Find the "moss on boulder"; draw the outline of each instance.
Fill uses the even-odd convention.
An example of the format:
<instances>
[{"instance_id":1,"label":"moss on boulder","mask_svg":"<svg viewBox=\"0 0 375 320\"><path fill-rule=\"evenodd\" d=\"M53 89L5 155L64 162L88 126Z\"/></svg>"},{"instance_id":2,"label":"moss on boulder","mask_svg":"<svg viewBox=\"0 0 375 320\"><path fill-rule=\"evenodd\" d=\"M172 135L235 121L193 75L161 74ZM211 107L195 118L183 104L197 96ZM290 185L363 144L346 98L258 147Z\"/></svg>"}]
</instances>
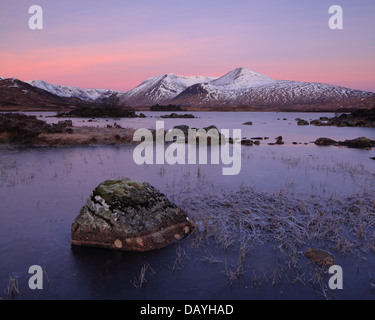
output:
<instances>
[{"instance_id":1,"label":"moss on boulder","mask_svg":"<svg viewBox=\"0 0 375 320\"><path fill-rule=\"evenodd\" d=\"M166 196L147 183L126 178L115 180L108 180L96 187L77 217L71 227L73 245L107 248L129 251L147 251L160 248L190 233L193 227L192 222L182 210L168 200Z\"/></svg>"}]
</instances>

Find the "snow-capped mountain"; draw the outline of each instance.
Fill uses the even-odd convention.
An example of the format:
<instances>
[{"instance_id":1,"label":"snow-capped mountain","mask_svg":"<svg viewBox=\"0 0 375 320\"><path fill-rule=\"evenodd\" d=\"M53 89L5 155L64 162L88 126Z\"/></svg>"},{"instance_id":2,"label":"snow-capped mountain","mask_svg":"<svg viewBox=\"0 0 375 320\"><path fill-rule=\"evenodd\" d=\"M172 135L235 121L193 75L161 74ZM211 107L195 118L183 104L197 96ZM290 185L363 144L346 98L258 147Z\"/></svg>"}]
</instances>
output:
<instances>
[{"instance_id":1,"label":"snow-capped mountain","mask_svg":"<svg viewBox=\"0 0 375 320\"><path fill-rule=\"evenodd\" d=\"M151 105L163 103L174 98L187 88L195 84L206 83L216 79L212 77L198 76L190 76L186 77L173 74L164 74L164 75L153 77L146 80L135 88L120 96L120 103L133 106Z\"/></svg>"},{"instance_id":2,"label":"snow-capped mountain","mask_svg":"<svg viewBox=\"0 0 375 320\"><path fill-rule=\"evenodd\" d=\"M41 80L26 81L32 87L40 89L60 98L73 99L73 104L84 103L100 102L114 93L119 97L120 105L131 107L146 107L158 104L163 105L171 104L188 107L209 108L229 107L229 110L239 106L247 108L279 110L288 107L296 110L310 108L311 106L327 110L335 110L342 106L349 108L354 105L360 104L365 105L368 98L375 99L375 93L319 83L303 82L284 80L277 80L251 70L243 68L237 68L221 77L195 76L181 76L174 74L166 74L149 78L133 89L127 92L102 89L81 89L76 87L53 85ZM8 81L7 86L17 86L20 82ZM0 81L10 80L0 77ZM24 94L28 89L23 89Z\"/></svg>"},{"instance_id":3,"label":"snow-capped mountain","mask_svg":"<svg viewBox=\"0 0 375 320\"><path fill-rule=\"evenodd\" d=\"M229 91L247 89L247 88L270 84L277 81L263 74L258 73L248 69L241 68L237 68L221 77L210 82L210 85L217 89L225 91Z\"/></svg>"},{"instance_id":4,"label":"snow-capped mountain","mask_svg":"<svg viewBox=\"0 0 375 320\"><path fill-rule=\"evenodd\" d=\"M58 110L74 108L83 104L81 100L74 98L61 97L17 79L11 78L0 78L0 106L1 110L11 111L26 110Z\"/></svg>"},{"instance_id":5,"label":"snow-capped mountain","mask_svg":"<svg viewBox=\"0 0 375 320\"><path fill-rule=\"evenodd\" d=\"M170 74L154 77L142 82L139 86L120 96L121 103L128 106L151 106L157 104L173 104L183 106L214 107L221 106L238 106L277 107L319 104L339 103L343 101L348 101L373 97L374 93L325 84L282 80L277 80L251 70L243 68L238 68L218 78L201 76L191 77L186 77Z\"/></svg>"},{"instance_id":6,"label":"snow-capped mountain","mask_svg":"<svg viewBox=\"0 0 375 320\"><path fill-rule=\"evenodd\" d=\"M298 105L303 106L318 104L322 104L338 103L351 100L368 98L375 96L375 93L319 83L302 82L283 80L276 80L248 69L238 68L220 78L207 83L194 85L186 89L169 102L174 104L187 106L237 106L275 107L294 106Z\"/></svg>"},{"instance_id":7,"label":"snow-capped mountain","mask_svg":"<svg viewBox=\"0 0 375 320\"><path fill-rule=\"evenodd\" d=\"M26 82L33 86L47 91L55 95L62 97L73 98L77 98L87 102L101 102L102 99L109 96L113 94L121 94L120 92L112 90L104 89L83 89L71 86L67 86L55 85L49 83L41 80L31 80Z\"/></svg>"}]
</instances>

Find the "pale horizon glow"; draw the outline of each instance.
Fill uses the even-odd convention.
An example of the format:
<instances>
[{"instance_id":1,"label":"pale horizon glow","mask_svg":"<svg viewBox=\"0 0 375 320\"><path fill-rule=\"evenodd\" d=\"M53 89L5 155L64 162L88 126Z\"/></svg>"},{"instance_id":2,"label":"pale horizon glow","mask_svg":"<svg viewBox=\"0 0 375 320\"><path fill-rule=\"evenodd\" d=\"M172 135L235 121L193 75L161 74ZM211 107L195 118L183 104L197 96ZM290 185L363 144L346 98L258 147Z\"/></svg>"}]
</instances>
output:
<instances>
[{"instance_id":1,"label":"pale horizon glow","mask_svg":"<svg viewBox=\"0 0 375 320\"><path fill-rule=\"evenodd\" d=\"M219 77L239 67L250 69L276 79L324 83L375 92L375 2L368 0L351 1L345 0L339 2L344 11L344 30L329 30L328 25L330 4L322 0L307 3L293 0L235 1L229 2L221 0L211 1L184 0L180 1L165 0L161 2L153 0L135 1L113 0L106 2L95 0L72 1L40 0L38 4L44 9L44 30L29 30L28 25L30 2L25 0L14 1L3 0L0 16L0 76L15 78L25 81L32 80L42 80L57 85L128 91L150 77L171 73L186 76L197 75Z\"/></svg>"}]
</instances>

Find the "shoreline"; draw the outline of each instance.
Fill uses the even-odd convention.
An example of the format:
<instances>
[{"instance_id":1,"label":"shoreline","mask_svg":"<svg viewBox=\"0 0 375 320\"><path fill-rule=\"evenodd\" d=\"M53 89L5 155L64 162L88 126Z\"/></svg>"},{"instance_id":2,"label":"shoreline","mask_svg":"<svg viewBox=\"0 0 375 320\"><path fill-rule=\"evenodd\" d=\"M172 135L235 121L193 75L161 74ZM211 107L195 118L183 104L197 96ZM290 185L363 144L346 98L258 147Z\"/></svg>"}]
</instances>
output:
<instances>
[{"instance_id":1,"label":"shoreline","mask_svg":"<svg viewBox=\"0 0 375 320\"><path fill-rule=\"evenodd\" d=\"M0 133L0 145L7 146L34 147L54 147L65 146L69 147L82 146L98 146L121 145L134 145L133 138L134 129L124 128L108 128L86 127L71 127L72 131L71 133L42 133L32 139L26 143L20 143L12 142L8 132Z\"/></svg>"}]
</instances>

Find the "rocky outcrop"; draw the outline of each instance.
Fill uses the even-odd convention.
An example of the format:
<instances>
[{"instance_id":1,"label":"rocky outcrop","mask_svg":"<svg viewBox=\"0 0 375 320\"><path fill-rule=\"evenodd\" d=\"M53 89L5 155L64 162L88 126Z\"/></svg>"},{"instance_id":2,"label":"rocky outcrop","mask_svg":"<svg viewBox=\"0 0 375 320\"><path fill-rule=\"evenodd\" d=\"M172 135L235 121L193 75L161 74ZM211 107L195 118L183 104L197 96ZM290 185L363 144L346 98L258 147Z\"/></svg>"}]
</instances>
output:
<instances>
[{"instance_id":1,"label":"rocky outcrop","mask_svg":"<svg viewBox=\"0 0 375 320\"><path fill-rule=\"evenodd\" d=\"M366 109L354 111L349 114L345 113L336 116L332 118L322 117L318 120L314 120L309 123L319 126L326 126L349 127L375 127L375 109L374 107L371 109Z\"/></svg>"},{"instance_id":2,"label":"rocky outcrop","mask_svg":"<svg viewBox=\"0 0 375 320\"><path fill-rule=\"evenodd\" d=\"M305 120L301 119L297 121L297 125L300 126L310 125L309 124L309 122Z\"/></svg>"},{"instance_id":3,"label":"rocky outcrop","mask_svg":"<svg viewBox=\"0 0 375 320\"><path fill-rule=\"evenodd\" d=\"M284 145L283 137L281 136L278 137L274 139L276 139L276 142L274 143L268 143L268 145Z\"/></svg>"},{"instance_id":4,"label":"rocky outcrop","mask_svg":"<svg viewBox=\"0 0 375 320\"><path fill-rule=\"evenodd\" d=\"M174 126L173 129L177 129L181 130L187 137L190 127L186 125L176 125L178 126Z\"/></svg>"},{"instance_id":5,"label":"rocky outcrop","mask_svg":"<svg viewBox=\"0 0 375 320\"><path fill-rule=\"evenodd\" d=\"M73 245L106 248L127 251L138 251L143 252L161 248L189 234L193 228L192 222L182 210L168 200L166 196L149 184L127 178L116 180L108 180L99 185L93 192L75 220L71 227L71 241Z\"/></svg>"},{"instance_id":6,"label":"rocky outcrop","mask_svg":"<svg viewBox=\"0 0 375 320\"><path fill-rule=\"evenodd\" d=\"M241 145L249 146L253 146L254 144L254 142L252 140L248 139L242 139L241 141Z\"/></svg>"},{"instance_id":7,"label":"rocky outcrop","mask_svg":"<svg viewBox=\"0 0 375 320\"><path fill-rule=\"evenodd\" d=\"M185 143L189 143L189 131L191 130L196 132L196 136L195 143L198 144L202 141L200 140L202 136L200 135L199 130L203 130L208 134L207 137L207 145L211 145L212 141L212 139L210 135L209 134L212 129L213 133L217 132L218 139L218 143L221 144L226 143L226 139L225 135L223 135L215 125L210 125L210 126L199 129L195 128L190 128L189 126L185 125L177 125L179 126L174 126L173 129L178 129L182 131L184 133L185 137ZM229 138L229 143L233 143L233 139Z\"/></svg>"},{"instance_id":8,"label":"rocky outcrop","mask_svg":"<svg viewBox=\"0 0 375 320\"><path fill-rule=\"evenodd\" d=\"M365 137L361 137L354 139L350 140L340 141L338 142L332 139L328 138L320 138L318 139L314 142L316 145L323 146L333 145L338 146L345 146L351 148L366 149L370 149L375 146L375 141Z\"/></svg>"},{"instance_id":9,"label":"rocky outcrop","mask_svg":"<svg viewBox=\"0 0 375 320\"><path fill-rule=\"evenodd\" d=\"M8 113L4 114L0 114L0 143L7 143L25 145L29 145L40 135L44 133L72 133L72 122L68 120L66 121L60 121L56 124L48 124L44 121L38 119L34 116L30 116L18 113Z\"/></svg>"},{"instance_id":10,"label":"rocky outcrop","mask_svg":"<svg viewBox=\"0 0 375 320\"><path fill-rule=\"evenodd\" d=\"M325 124L321 121L323 120L317 119L315 120L310 121L311 126L312 125L319 126L321 126Z\"/></svg>"},{"instance_id":11,"label":"rocky outcrop","mask_svg":"<svg viewBox=\"0 0 375 320\"><path fill-rule=\"evenodd\" d=\"M375 147L375 141L365 137L360 137L355 139L342 141L339 142L339 145L346 146L350 148L369 149L370 149L373 147Z\"/></svg>"},{"instance_id":12,"label":"rocky outcrop","mask_svg":"<svg viewBox=\"0 0 375 320\"><path fill-rule=\"evenodd\" d=\"M324 138L325 137L321 138L318 138L314 143L317 145L322 146L337 145L337 141L334 140L329 138Z\"/></svg>"},{"instance_id":13,"label":"rocky outcrop","mask_svg":"<svg viewBox=\"0 0 375 320\"><path fill-rule=\"evenodd\" d=\"M162 118L197 118L194 115L190 114L182 114L172 113L169 115L165 115L159 116Z\"/></svg>"}]
</instances>

